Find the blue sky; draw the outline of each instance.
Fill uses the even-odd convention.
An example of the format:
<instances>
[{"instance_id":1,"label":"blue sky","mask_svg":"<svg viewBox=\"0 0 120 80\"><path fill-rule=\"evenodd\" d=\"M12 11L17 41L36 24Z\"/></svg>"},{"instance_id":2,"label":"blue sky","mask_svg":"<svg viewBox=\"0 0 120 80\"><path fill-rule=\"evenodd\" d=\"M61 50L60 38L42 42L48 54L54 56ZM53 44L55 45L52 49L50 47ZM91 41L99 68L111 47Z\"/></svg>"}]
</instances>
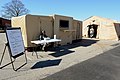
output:
<instances>
[{"instance_id":1,"label":"blue sky","mask_svg":"<svg viewBox=\"0 0 120 80\"><path fill-rule=\"evenodd\" d=\"M120 0L20 0L26 5L24 6L30 10L30 14L39 15L49 15L56 14L68 16L74 17L76 19L81 20L85 20L85 19L95 15L95 16L99 16L112 19L120 21ZM0 9L1 11L1 6L2 6L6 3L12 1L10 0L0 0Z\"/></svg>"}]
</instances>

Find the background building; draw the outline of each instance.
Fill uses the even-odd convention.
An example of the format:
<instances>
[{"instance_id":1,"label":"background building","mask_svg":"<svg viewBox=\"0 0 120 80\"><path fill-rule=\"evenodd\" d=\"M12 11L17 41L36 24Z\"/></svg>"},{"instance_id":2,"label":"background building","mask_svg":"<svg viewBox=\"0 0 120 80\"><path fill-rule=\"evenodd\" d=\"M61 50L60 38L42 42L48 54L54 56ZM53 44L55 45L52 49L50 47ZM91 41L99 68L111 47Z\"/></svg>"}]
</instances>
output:
<instances>
[{"instance_id":1,"label":"background building","mask_svg":"<svg viewBox=\"0 0 120 80\"><path fill-rule=\"evenodd\" d=\"M118 22L114 20L109 19L96 16L93 16L83 21L83 36L86 37L92 38L103 39L115 40L119 40L120 38L120 22Z\"/></svg>"},{"instance_id":2,"label":"background building","mask_svg":"<svg viewBox=\"0 0 120 80\"><path fill-rule=\"evenodd\" d=\"M1 31L6 29L6 28L11 26L11 20L3 19L5 18L0 18L0 29Z\"/></svg>"}]
</instances>

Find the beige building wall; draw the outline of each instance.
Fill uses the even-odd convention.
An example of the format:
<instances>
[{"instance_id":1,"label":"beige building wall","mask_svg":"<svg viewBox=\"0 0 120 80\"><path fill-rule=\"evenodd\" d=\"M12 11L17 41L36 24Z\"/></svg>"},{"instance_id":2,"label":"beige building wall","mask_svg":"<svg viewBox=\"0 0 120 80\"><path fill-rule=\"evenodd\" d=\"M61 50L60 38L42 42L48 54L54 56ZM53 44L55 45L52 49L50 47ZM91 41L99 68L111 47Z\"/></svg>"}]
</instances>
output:
<instances>
[{"instance_id":1,"label":"beige building wall","mask_svg":"<svg viewBox=\"0 0 120 80\"><path fill-rule=\"evenodd\" d=\"M115 23L114 24L117 35L120 41L120 21L119 23L117 22Z\"/></svg>"},{"instance_id":2,"label":"beige building wall","mask_svg":"<svg viewBox=\"0 0 120 80\"><path fill-rule=\"evenodd\" d=\"M26 26L27 38L27 45L25 45L25 47L29 47L32 46L31 41L37 39L38 35L39 37L40 32L40 28L39 25L40 27L39 17L38 16L26 15L25 20L26 18L26 24L25 28Z\"/></svg>"},{"instance_id":3,"label":"beige building wall","mask_svg":"<svg viewBox=\"0 0 120 80\"><path fill-rule=\"evenodd\" d=\"M26 24L26 18L25 17L27 16L25 15L26 16L14 17L12 18L11 23L12 27L20 27L22 32L23 42L24 40L24 45L27 46L27 37L26 26L25 28Z\"/></svg>"},{"instance_id":4,"label":"beige building wall","mask_svg":"<svg viewBox=\"0 0 120 80\"><path fill-rule=\"evenodd\" d=\"M118 40L118 38L114 23L114 21L109 19L96 16L93 16L83 21L83 35L84 37L88 37L88 27L86 26L93 24L99 25L98 26L97 33L97 37L95 38L102 39L107 39L114 40ZM93 22L94 19L95 22Z\"/></svg>"},{"instance_id":5,"label":"beige building wall","mask_svg":"<svg viewBox=\"0 0 120 80\"><path fill-rule=\"evenodd\" d=\"M73 29L74 31L72 33L72 40L77 40L82 39L82 21L74 20L73 21Z\"/></svg>"},{"instance_id":6,"label":"beige building wall","mask_svg":"<svg viewBox=\"0 0 120 80\"><path fill-rule=\"evenodd\" d=\"M35 45L31 44L31 41L34 40L38 39L40 34L42 30L45 30L47 35L51 37L52 35L53 37L52 33L53 34L52 30L53 30L52 18L51 17L43 16L29 15L25 15L27 16L16 17L12 18L12 27L15 27L20 26L22 31L24 43L25 45L25 47L30 47Z\"/></svg>"},{"instance_id":7,"label":"beige building wall","mask_svg":"<svg viewBox=\"0 0 120 80\"><path fill-rule=\"evenodd\" d=\"M58 36L56 37L59 38L62 40L61 43L63 45L70 43L71 45L72 41L72 38L71 31L68 30L73 30L73 26L72 21L73 23L73 19L74 18L65 16L57 15L53 15L54 21L54 34ZM60 20L65 20L69 21L69 27L67 28L61 28L60 25Z\"/></svg>"},{"instance_id":8,"label":"beige building wall","mask_svg":"<svg viewBox=\"0 0 120 80\"><path fill-rule=\"evenodd\" d=\"M50 37L54 36L51 34L53 34L52 31L53 28L52 23L52 18L47 16L41 16L31 15L27 15L26 19L26 23L27 33L28 39L27 40L29 45L26 45L30 47L32 46L31 41L34 40L38 39L40 34L42 30L45 30L47 35Z\"/></svg>"}]
</instances>

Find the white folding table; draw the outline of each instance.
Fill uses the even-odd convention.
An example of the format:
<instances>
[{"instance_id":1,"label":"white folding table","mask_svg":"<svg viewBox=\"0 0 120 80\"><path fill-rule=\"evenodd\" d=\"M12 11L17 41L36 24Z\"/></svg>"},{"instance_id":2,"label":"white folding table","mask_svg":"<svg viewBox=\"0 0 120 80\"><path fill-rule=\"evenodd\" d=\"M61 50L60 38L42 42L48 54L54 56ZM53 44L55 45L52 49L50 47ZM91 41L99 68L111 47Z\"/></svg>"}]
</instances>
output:
<instances>
[{"instance_id":1,"label":"white folding table","mask_svg":"<svg viewBox=\"0 0 120 80\"><path fill-rule=\"evenodd\" d=\"M46 44L54 42L60 42L62 40L60 39L48 39L44 40L35 40L30 42L36 45L41 45L39 44L44 45L45 48ZM37 59L38 57L37 53L35 48L34 51L36 53ZM33 56L33 51L32 54Z\"/></svg>"}]
</instances>

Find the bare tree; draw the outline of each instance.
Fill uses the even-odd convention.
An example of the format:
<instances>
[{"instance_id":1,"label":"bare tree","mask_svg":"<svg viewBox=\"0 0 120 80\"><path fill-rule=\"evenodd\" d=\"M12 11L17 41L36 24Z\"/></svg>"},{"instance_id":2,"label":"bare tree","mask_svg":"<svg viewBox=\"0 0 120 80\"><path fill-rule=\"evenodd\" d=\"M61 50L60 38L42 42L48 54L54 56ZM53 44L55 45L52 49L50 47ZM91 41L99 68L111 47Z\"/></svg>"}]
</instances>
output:
<instances>
[{"instance_id":1,"label":"bare tree","mask_svg":"<svg viewBox=\"0 0 120 80\"><path fill-rule=\"evenodd\" d=\"M23 3L19 0L12 0L12 1L7 3L3 6L1 7L3 8L2 13L2 17L9 19L12 19L10 18L15 17L27 14L28 12L29 14L29 10L26 8L25 7Z\"/></svg>"}]
</instances>

